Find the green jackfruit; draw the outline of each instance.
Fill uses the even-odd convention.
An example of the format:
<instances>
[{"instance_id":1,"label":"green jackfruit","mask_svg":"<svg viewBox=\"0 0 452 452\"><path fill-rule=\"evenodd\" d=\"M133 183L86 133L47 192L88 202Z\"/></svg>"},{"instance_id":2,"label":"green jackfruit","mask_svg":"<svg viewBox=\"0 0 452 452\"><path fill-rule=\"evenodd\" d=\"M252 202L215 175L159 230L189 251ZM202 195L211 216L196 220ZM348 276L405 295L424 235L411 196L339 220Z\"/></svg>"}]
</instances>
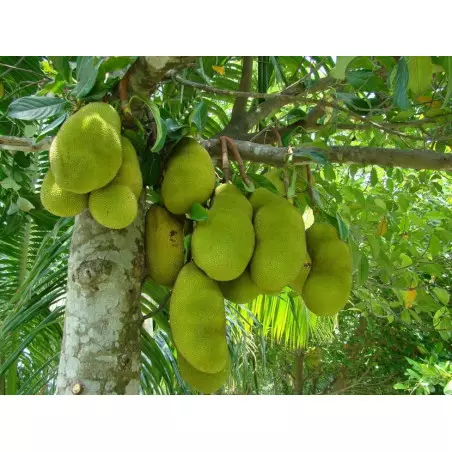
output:
<instances>
[{"instance_id":1,"label":"green jackfruit","mask_svg":"<svg viewBox=\"0 0 452 452\"><path fill-rule=\"evenodd\" d=\"M172 213L178 215L188 213L193 203L197 203L204 204L211 195L215 186L215 170L209 154L195 139L185 137L174 148L173 153L168 162L166 170L161 187L161 194L165 207Z\"/></svg>"},{"instance_id":2,"label":"green jackfruit","mask_svg":"<svg viewBox=\"0 0 452 452\"><path fill-rule=\"evenodd\" d=\"M41 188L40 198L43 205L46 210L55 215L62 217L69 217L77 215L87 208L88 208L88 194L78 194L70 192L59 187L55 182L55 179L50 169L44 178Z\"/></svg>"},{"instance_id":3,"label":"green jackfruit","mask_svg":"<svg viewBox=\"0 0 452 452\"><path fill-rule=\"evenodd\" d=\"M264 174L264 178L265 176L275 187L279 193L283 196L286 194L286 191L284 182L282 178L283 178L283 170L280 168L274 168Z\"/></svg>"},{"instance_id":4,"label":"green jackfruit","mask_svg":"<svg viewBox=\"0 0 452 452\"><path fill-rule=\"evenodd\" d=\"M254 215L259 208L273 201L277 201L282 199L281 197L267 189L262 187L255 190L250 196L249 201L253 209Z\"/></svg>"},{"instance_id":5,"label":"green jackfruit","mask_svg":"<svg viewBox=\"0 0 452 452\"><path fill-rule=\"evenodd\" d=\"M105 187L94 191L89 195L89 207L92 217L100 224L111 229L120 229L125 228L131 224L136 218L138 210L138 205L137 200L131 189L127 186L112 183Z\"/></svg>"},{"instance_id":6,"label":"green jackfruit","mask_svg":"<svg viewBox=\"0 0 452 452\"><path fill-rule=\"evenodd\" d=\"M255 215L254 224L256 239L256 245L250 265L250 275L255 284L262 290L266 292L278 292L296 278L300 271L306 255L306 249L304 225L302 214L286 200L281 199L269 203L260 208Z\"/></svg>"},{"instance_id":7,"label":"green jackfruit","mask_svg":"<svg viewBox=\"0 0 452 452\"><path fill-rule=\"evenodd\" d=\"M222 292L224 297L228 300L237 303L248 303L252 301L259 296L263 291L254 283L250 277L249 271L245 270L238 278L231 281L223 282L219 282L219 287Z\"/></svg>"},{"instance_id":8,"label":"green jackfruit","mask_svg":"<svg viewBox=\"0 0 452 452\"><path fill-rule=\"evenodd\" d=\"M157 284L172 286L184 264L184 225L173 215L164 208L155 204L151 206L146 215L145 238L146 258L149 275Z\"/></svg>"},{"instance_id":9,"label":"green jackfruit","mask_svg":"<svg viewBox=\"0 0 452 452\"><path fill-rule=\"evenodd\" d=\"M60 129L52 143L49 155L51 167L57 185L66 190L81 194L87 193L105 186L115 177L121 165L122 159L122 149L120 137L121 124L120 119L114 108L105 103L95 102L83 107L66 121Z\"/></svg>"},{"instance_id":10,"label":"green jackfruit","mask_svg":"<svg viewBox=\"0 0 452 452\"><path fill-rule=\"evenodd\" d=\"M319 316L329 316L338 313L346 304L350 295L352 284L352 266L351 255L347 244L339 239L335 228L328 224L315 224L306 231L307 248L312 260L312 268L304 285L302 295L304 301L309 310Z\"/></svg>"},{"instance_id":11,"label":"green jackfruit","mask_svg":"<svg viewBox=\"0 0 452 452\"><path fill-rule=\"evenodd\" d=\"M253 253L255 238L251 217L252 210L248 200L233 184L224 184L217 187L213 205L209 211L207 220L197 223L193 232L191 242L192 257L197 266L203 270L209 277L217 281L229 281L239 277L247 267Z\"/></svg>"},{"instance_id":12,"label":"green jackfruit","mask_svg":"<svg viewBox=\"0 0 452 452\"><path fill-rule=\"evenodd\" d=\"M190 262L183 267L176 280L170 299L170 325L173 339L176 347L191 366L202 372L211 373L218 373L225 368L229 354L226 339L226 322L223 296L216 282L204 274L194 263Z\"/></svg>"},{"instance_id":13,"label":"green jackfruit","mask_svg":"<svg viewBox=\"0 0 452 452\"><path fill-rule=\"evenodd\" d=\"M188 384L198 391L205 394L210 394L221 388L227 380L230 373L231 363L230 357L228 353L226 366L220 371L216 373L207 373L199 371L187 362L179 352L177 359L179 370L182 377Z\"/></svg>"},{"instance_id":14,"label":"green jackfruit","mask_svg":"<svg viewBox=\"0 0 452 452\"><path fill-rule=\"evenodd\" d=\"M290 283L289 287L300 295L302 294L302 291L306 280L310 272L312 262L310 257L308 253L306 253L306 256L304 260L303 265L300 271L295 280Z\"/></svg>"},{"instance_id":15,"label":"green jackfruit","mask_svg":"<svg viewBox=\"0 0 452 452\"><path fill-rule=\"evenodd\" d=\"M138 158L135 149L132 144L124 135L121 140L123 155L121 167L114 179L115 183L128 186L132 191L137 199L139 199L143 186L143 181Z\"/></svg>"}]
</instances>

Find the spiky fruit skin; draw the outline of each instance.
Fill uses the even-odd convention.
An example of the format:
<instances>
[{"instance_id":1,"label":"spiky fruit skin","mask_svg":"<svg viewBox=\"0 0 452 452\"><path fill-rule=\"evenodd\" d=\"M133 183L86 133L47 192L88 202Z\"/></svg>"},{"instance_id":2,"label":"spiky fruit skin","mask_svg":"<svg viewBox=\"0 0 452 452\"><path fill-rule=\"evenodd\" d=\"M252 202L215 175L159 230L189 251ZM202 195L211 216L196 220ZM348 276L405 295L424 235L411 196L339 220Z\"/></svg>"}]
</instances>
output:
<instances>
[{"instance_id":1,"label":"spiky fruit skin","mask_svg":"<svg viewBox=\"0 0 452 452\"><path fill-rule=\"evenodd\" d=\"M306 247L304 225L302 214L286 200L281 199L267 204L257 210L254 220L254 225L256 237L256 245L250 265L250 275L255 284L262 290L266 292L278 292L295 279L300 271L306 255Z\"/></svg>"},{"instance_id":2,"label":"spiky fruit skin","mask_svg":"<svg viewBox=\"0 0 452 452\"><path fill-rule=\"evenodd\" d=\"M50 169L44 178L41 188L40 195L41 202L45 209L56 216L65 217L69 217L77 215L87 208L88 208L88 194L76 194L63 189L57 185Z\"/></svg>"},{"instance_id":3,"label":"spiky fruit skin","mask_svg":"<svg viewBox=\"0 0 452 452\"><path fill-rule=\"evenodd\" d=\"M344 308L349 298L352 285L352 266L351 255L347 244L340 240L334 227L330 225L321 223L312 225L306 233L308 250L312 260L312 268L304 285L302 293L303 300L310 311L319 316L329 316L334 315Z\"/></svg>"},{"instance_id":4,"label":"spiky fruit skin","mask_svg":"<svg viewBox=\"0 0 452 452\"><path fill-rule=\"evenodd\" d=\"M170 325L174 344L189 364L199 371L209 373L218 373L225 368L229 354L226 339L226 323L224 302L223 297L217 283L204 274L194 263L190 262L183 267L178 276L174 285L170 301Z\"/></svg>"},{"instance_id":5,"label":"spiky fruit skin","mask_svg":"<svg viewBox=\"0 0 452 452\"><path fill-rule=\"evenodd\" d=\"M151 206L146 215L145 226L145 236L146 258L148 272L151 279L158 284L172 286L176 280L177 276L184 264L184 225L173 215L164 208L155 204Z\"/></svg>"},{"instance_id":6,"label":"spiky fruit skin","mask_svg":"<svg viewBox=\"0 0 452 452\"><path fill-rule=\"evenodd\" d=\"M138 158L135 149L132 144L124 135L121 140L123 155L121 167L114 179L115 183L128 186L132 191L137 199L139 199L143 186L143 181Z\"/></svg>"},{"instance_id":7,"label":"spiky fruit skin","mask_svg":"<svg viewBox=\"0 0 452 452\"><path fill-rule=\"evenodd\" d=\"M252 209L246 197L233 185L225 184L217 189L212 208L209 211L207 220L197 223L192 235L191 246L192 256L195 263L200 268L211 278L217 281L229 281L239 277L245 270L252 256L255 242L254 230L251 219Z\"/></svg>"},{"instance_id":8,"label":"spiky fruit skin","mask_svg":"<svg viewBox=\"0 0 452 452\"><path fill-rule=\"evenodd\" d=\"M198 391L205 394L210 394L221 388L227 380L230 373L231 363L229 353L227 357L227 362L224 369L216 373L207 373L199 371L188 363L180 353L179 353L177 358L179 370L182 377L189 385Z\"/></svg>"},{"instance_id":9,"label":"spiky fruit skin","mask_svg":"<svg viewBox=\"0 0 452 452\"><path fill-rule=\"evenodd\" d=\"M89 197L89 206L90 212L94 219L100 224L111 229L123 229L130 225L136 218L138 210L138 205L137 200L131 189L126 186L112 183L105 187L92 192Z\"/></svg>"},{"instance_id":10,"label":"spiky fruit skin","mask_svg":"<svg viewBox=\"0 0 452 452\"><path fill-rule=\"evenodd\" d=\"M251 195L249 199L251 205L253 209L254 214L262 207L267 204L273 201L277 201L283 198L267 189L262 187L255 190Z\"/></svg>"},{"instance_id":11,"label":"spiky fruit skin","mask_svg":"<svg viewBox=\"0 0 452 452\"><path fill-rule=\"evenodd\" d=\"M231 281L223 282L218 283L221 291L222 291L224 297L228 300L239 304L248 303L252 301L259 296L262 292L256 284L251 280L248 270L245 270L239 277Z\"/></svg>"},{"instance_id":12,"label":"spiky fruit skin","mask_svg":"<svg viewBox=\"0 0 452 452\"><path fill-rule=\"evenodd\" d=\"M165 207L172 213L177 215L187 213L194 203L204 204L212 194L215 184L215 170L209 154L205 148L192 138L183 138L176 146L168 162L166 170L161 187L161 194Z\"/></svg>"},{"instance_id":13,"label":"spiky fruit skin","mask_svg":"<svg viewBox=\"0 0 452 452\"><path fill-rule=\"evenodd\" d=\"M60 129L52 143L49 155L51 167L57 185L66 190L81 194L87 193L105 186L115 177L121 165L122 159L122 149L120 137L120 119L114 108L107 104L98 102L94 102L83 107L66 121Z\"/></svg>"},{"instance_id":14,"label":"spiky fruit skin","mask_svg":"<svg viewBox=\"0 0 452 452\"><path fill-rule=\"evenodd\" d=\"M312 261L308 253L306 253L306 256L303 262L303 265L300 271L295 280L290 283L289 287L300 295L302 294L303 288L307 278L310 272L312 264Z\"/></svg>"}]
</instances>

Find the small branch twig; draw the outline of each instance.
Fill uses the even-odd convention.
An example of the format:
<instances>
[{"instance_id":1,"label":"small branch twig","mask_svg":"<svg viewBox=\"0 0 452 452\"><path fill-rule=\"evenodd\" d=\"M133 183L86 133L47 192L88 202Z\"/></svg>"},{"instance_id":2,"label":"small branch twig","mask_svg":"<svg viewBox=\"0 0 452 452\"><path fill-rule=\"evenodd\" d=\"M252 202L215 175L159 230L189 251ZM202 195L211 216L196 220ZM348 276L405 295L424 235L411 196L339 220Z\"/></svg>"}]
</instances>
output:
<instances>
[{"instance_id":1,"label":"small branch twig","mask_svg":"<svg viewBox=\"0 0 452 452\"><path fill-rule=\"evenodd\" d=\"M222 164L223 176L223 181L225 182L229 182L230 178L230 170L228 156L228 146L227 142L226 137L220 137L221 147Z\"/></svg>"},{"instance_id":2,"label":"small branch twig","mask_svg":"<svg viewBox=\"0 0 452 452\"><path fill-rule=\"evenodd\" d=\"M237 162L240 174L241 177L244 183L248 185L251 185L252 183L246 174L244 164L234 140L228 137L223 137L225 141L227 141L228 145L228 149L230 149L234 157L234 158Z\"/></svg>"},{"instance_id":3,"label":"small branch twig","mask_svg":"<svg viewBox=\"0 0 452 452\"><path fill-rule=\"evenodd\" d=\"M132 114L131 109L128 102L128 85L130 74L128 71L121 80L119 84L119 96L121 104L121 109L127 121L130 122L134 120Z\"/></svg>"}]
</instances>

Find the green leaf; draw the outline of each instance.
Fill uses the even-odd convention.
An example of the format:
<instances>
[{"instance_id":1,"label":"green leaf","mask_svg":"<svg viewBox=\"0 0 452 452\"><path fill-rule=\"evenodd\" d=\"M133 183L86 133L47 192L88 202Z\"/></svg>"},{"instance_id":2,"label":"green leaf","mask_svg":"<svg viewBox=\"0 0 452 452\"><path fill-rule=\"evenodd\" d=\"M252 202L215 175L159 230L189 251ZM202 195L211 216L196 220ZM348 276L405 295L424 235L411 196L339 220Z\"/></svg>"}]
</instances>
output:
<instances>
[{"instance_id":1,"label":"green leaf","mask_svg":"<svg viewBox=\"0 0 452 452\"><path fill-rule=\"evenodd\" d=\"M202 205L198 203L194 203L191 207L190 209L189 216L192 220L199 221L204 221L208 219L208 212Z\"/></svg>"},{"instance_id":2,"label":"green leaf","mask_svg":"<svg viewBox=\"0 0 452 452\"><path fill-rule=\"evenodd\" d=\"M408 83L408 87L413 94L416 95L422 94L430 88L433 72L433 65L430 56L410 56L406 57L409 77Z\"/></svg>"},{"instance_id":3,"label":"green leaf","mask_svg":"<svg viewBox=\"0 0 452 452\"><path fill-rule=\"evenodd\" d=\"M82 98L87 96L95 85L100 63L96 63L95 57L85 56L83 57L78 57L77 62L77 78L78 82L77 84L71 93L74 97L78 98Z\"/></svg>"},{"instance_id":4,"label":"green leaf","mask_svg":"<svg viewBox=\"0 0 452 452\"><path fill-rule=\"evenodd\" d=\"M156 153L146 153L145 160L142 167L143 179L144 185L151 186L158 184L161 174L161 158L160 154Z\"/></svg>"},{"instance_id":5,"label":"green leaf","mask_svg":"<svg viewBox=\"0 0 452 452\"><path fill-rule=\"evenodd\" d=\"M37 127L34 125L28 125L24 127L23 136L27 138L32 138L35 134L37 130Z\"/></svg>"},{"instance_id":6,"label":"green leaf","mask_svg":"<svg viewBox=\"0 0 452 452\"><path fill-rule=\"evenodd\" d=\"M20 190L21 186L15 182L13 178L9 177L8 177L0 181L0 185L5 189L11 189L16 191Z\"/></svg>"},{"instance_id":7,"label":"green leaf","mask_svg":"<svg viewBox=\"0 0 452 452\"><path fill-rule=\"evenodd\" d=\"M433 257L437 256L442 250L442 247L440 239L435 235L432 235L430 241L429 247L429 251Z\"/></svg>"},{"instance_id":8,"label":"green leaf","mask_svg":"<svg viewBox=\"0 0 452 452\"><path fill-rule=\"evenodd\" d=\"M447 290L437 287L432 290L440 301L442 303L447 306L449 302L450 296L449 292Z\"/></svg>"},{"instance_id":9,"label":"green leaf","mask_svg":"<svg viewBox=\"0 0 452 452\"><path fill-rule=\"evenodd\" d=\"M409 103L407 94L408 80L409 78L407 62L403 57L398 60L395 76L394 102L396 106L403 110L409 108Z\"/></svg>"},{"instance_id":10,"label":"green leaf","mask_svg":"<svg viewBox=\"0 0 452 452\"><path fill-rule=\"evenodd\" d=\"M372 168L371 173L371 186L374 187L378 182L378 176L377 172L375 168Z\"/></svg>"},{"instance_id":11,"label":"green leaf","mask_svg":"<svg viewBox=\"0 0 452 452\"><path fill-rule=\"evenodd\" d=\"M407 386L405 384L401 383L398 383L394 384L393 388L396 389L407 389Z\"/></svg>"},{"instance_id":12,"label":"green leaf","mask_svg":"<svg viewBox=\"0 0 452 452\"><path fill-rule=\"evenodd\" d=\"M25 198L19 197L16 203L19 209L25 212L29 212L30 210L35 208L35 207L30 201Z\"/></svg>"},{"instance_id":13,"label":"green leaf","mask_svg":"<svg viewBox=\"0 0 452 452\"><path fill-rule=\"evenodd\" d=\"M448 57L444 57L444 59L445 69L448 76L448 81L447 90L442 107L443 109L447 107L448 102L452 94L452 56L446 56Z\"/></svg>"},{"instance_id":14,"label":"green leaf","mask_svg":"<svg viewBox=\"0 0 452 452\"><path fill-rule=\"evenodd\" d=\"M68 116L68 113L64 113L64 114L58 117L53 121L42 129L37 138L37 142L38 141L48 134L54 130L65 121Z\"/></svg>"},{"instance_id":15,"label":"green leaf","mask_svg":"<svg viewBox=\"0 0 452 452\"><path fill-rule=\"evenodd\" d=\"M443 391L445 395L452 395L452 380L450 380L444 388Z\"/></svg>"},{"instance_id":16,"label":"green leaf","mask_svg":"<svg viewBox=\"0 0 452 452\"><path fill-rule=\"evenodd\" d=\"M190 125L194 124L198 131L201 132L204 128L206 126L208 110L206 105L202 100L195 108L191 113L189 116L189 123Z\"/></svg>"},{"instance_id":17,"label":"green leaf","mask_svg":"<svg viewBox=\"0 0 452 452\"><path fill-rule=\"evenodd\" d=\"M404 323L411 324L411 316L408 310L406 309L404 309L401 314L401 319Z\"/></svg>"},{"instance_id":18,"label":"green leaf","mask_svg":"<svg viewBox=\"0 0 452 452\"><path fill-rule=\"evenodd\" d=\"M357 279L357 283L358 285L362 285L367 281L369 273L369 263L368 259L364 253L361 253L361 256L359 264Z\"/></svg>"},{"instance_id":19,"label":"green leaf","mask_svg":"<svg viewBox=\"0 0 452 452\"><path fill-rule=\"evenodd\" d=\"M52 97L27 96L13 101L9 106L7 113L8 117L24 120L35 120L44 119L60 114L69 108L70 104L64 99Z\"/></svg>"},{"instance_id":20,"label":"green leaf","mask_svg":"<svg viewBox=\"0 0 452 452\"><path fill-rule=\"evenodd\" d=\"M338 56L337 58L335 67L330 71L330 75L334 78L341 80L345 79L346 70L351 61L357 57L355 56Z\"/></svg>"},{"instance_id":21,"label":"green leaf","mask_svg":"<svg viewBox=\"0 0 452 452\"><path fill-rule=\"evenodd\" d=\"M349 236L349 229L346 225L342 219L341 215L337 212L336 214L337 226L339 231L339 235L342 240L347 241Z\"/></svg>"},{"instance_id":22,"label":"green leaf","mask_svg":"<svg viewBox=\"0 0 452 452\"><path fill-rule=\"evenodd\" d=\"M72 70L71 70L68 57L66 56L53 56L55 57L50 57L50 58L55 69L66 82L72 82L71 75Z\"/></svg>"}]
</instances>

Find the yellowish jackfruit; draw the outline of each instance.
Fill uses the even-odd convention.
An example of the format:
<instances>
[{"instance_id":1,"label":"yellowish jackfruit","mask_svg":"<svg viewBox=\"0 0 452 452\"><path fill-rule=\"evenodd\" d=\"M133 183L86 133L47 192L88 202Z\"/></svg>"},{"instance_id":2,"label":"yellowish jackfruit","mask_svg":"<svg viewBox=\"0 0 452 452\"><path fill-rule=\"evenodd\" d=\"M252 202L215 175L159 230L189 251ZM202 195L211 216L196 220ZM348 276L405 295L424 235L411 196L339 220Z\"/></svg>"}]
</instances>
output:
<instances>
[{"instance_id":1,"label":"yellowish jackfruit","mask_svg":"<svg viewBox=\"0 0 452 452\"><path fill-rule=\"evenodd\" d=\"M266 292L278 292L296 278L300 271L306 255L306 247L304 225L301 213L286 200L282 199L266 204L257 211L254 218L254 225L256 237L256 245L250 265L250 275L255 284L262 290Z\"/></svg>"},{"instance_id":2,"label":"yellowish jackfruit","mask_svg":"<svg viewBox=\"0 0 452 452\"><path fill-rule=\"evenodd\" d=\"M253 253L255 238L254 231L251 219L252 210L248 200L233 184L223 184L217 188L212 208L208 211L208 220L197 223L192 235L191 246L192 256L195 263L200 268L211 278L217 281L229 281L239 277L247 267Z\"/></svg>"},{"instance_id":3,"label":"yellowish jackfruit","mask_svg":"<svg viewBox=\"0 0 452 452\"><path fill-rule=\"evenodd\" d=\"M66 121L60 129L52 143L49 154L51 167L56 183L63 189L81 194L87 193L105 186L115 177L121 165L122 159L122 149L120 137L120 119L114 108L105 103L95 102L83 107Z\"/></svg>"},{"instance_id":4,"label":"yellowish jackfruit","mask_svg":"<svg viewBox=\"0 0 452 452\"><path fill-rule=\"evenodd\" d=\"M190 262L183 267L176 280L170 299L170 325L174 344L189 364L199 371L216 374L225 368L229 354L226 339L226 322L223 296L216 282L204 274L194 263Z\"/></svg>"},{"instance_id":5,"label":"yellowish jackfruit","mask_svg":"<svg viewBox=\"0 0 452 452\"><path fill-rule=\"evenodd\" d=\"M249 271L245 270L238 278L231 281L221 282L218 284L225 298L230 301L241 304L244 303L248 303L252 301L259 296L263 291L254 283L250 277Z\"/></svg>"},{"instance_id":6,"label":"yellowish jackfruit","mask_svg":"<svg viewBox=\"0 0 452 452\"><path fill-rule=\"evenodd\" d=\"M304 302L310 311L320 316L334 315L344 308L348 300L352 285L352 268L351 255L348 246L339 239L335 228L328 224L316 223L306 231L307 248L312 260L312 268L304 285L302 294Z\"/></svg>"},{"instance_id":7,"label":"yellowish jackfruit","mask_svg":"<svg viewBox=\"0 0 452 452\"><path fill-rule=\"evenodd\" d=\"M197 203L203 204L211 195L215 186L215 170L209 154L195 139L185 137L176 146L168 162L166 170L161 187L161 195L165 206L171 213L179 215L189 212L192 204Z\"/></svg>"},{"instance_id":8,"label":"yellowish jackfruit","mask_svg":"<svg viewBox=\"0 0 452 452\"><path fill-rule=\"evenodd\" d=\"M77 215L87 208L88 208L88 194L78 194L70 192L59 187L55 182L55 179L50 169L44 178L41 188L40 198L43 205L46 210L55 215L62 217L69 217Z\"/></svg>"},{"instance_id":9,"label":"yellowish jackfruit","mask_svg":"<svg viewBox=\"0 0 452 452\"><path fill-rule=\"evenodd\" d=\"M207 373L199 371L187 362L179 352L177 359L179 370L182 377L188 384L198 391L205 394L210 394L221 388L227 380L230 373L231 363L230 357L228 353L226 366L220 372L214 373Z\"/></svg>"},{"instance_id":10,"label":"yellowish jackfruit","mask_svg":"<svg viewBox=\"0 0 452 452\"><path fill-rule=\"evenodd\" d=\"M184 264L184 225L173 215L164 208L155 204L151 206L146 215L145 230L145 236L146 258L149 275L157 284L172 286Z\"/></svg>"},{"instance_id":11,"label":"yellowish jackfruit","mask_svg":"<svg viewBox=\"0 0 452 452\"><path fill-rule=\"evenodd\" d=\"M277 201L283 198L267 189L262 187L258 187L250 196L249 201L253 209L254 215L259 208L273 201Z\"/></svg>"},{"instance_id":12,"label":"yellowish jackfruit","mask_svg":"<svg viewBox=\"0 0 452 452\"><path fill-rule=\"evenodd\" d=\"M300 295L302 294L302 291L306 280L310 272L312 263L311 259L308 253L306 253L306 256L301 269L295 280L290 283L289 287Z\"/></svg>"},{"instance_id":13,"label":"yellowish jackfruit","mask_svg":"<svg viewBox=\"0 0 452 452\"><path fill-rule=\"evenodd\" d=\"M130 225L136 218L138 210L138 205L137 200L131 189L127 186L112 183L105 187L94 191L89 195L89 207L92 217L100 224L111 229L121 229Z\"/></svg>"},{"instance_id":14,"label":"yellowish jackfruit","mask_svg":"<svg viewBox=\"0 0 452 452\"><path fill-rule=\"evenodd\" d=\"M115 183L128 186L132 190L138 201L143 187L143 181L138 158L135 149L132 144L124 135L121 140L123 155L121 167L114 179Z\"/></svg>"}]
</instances>

